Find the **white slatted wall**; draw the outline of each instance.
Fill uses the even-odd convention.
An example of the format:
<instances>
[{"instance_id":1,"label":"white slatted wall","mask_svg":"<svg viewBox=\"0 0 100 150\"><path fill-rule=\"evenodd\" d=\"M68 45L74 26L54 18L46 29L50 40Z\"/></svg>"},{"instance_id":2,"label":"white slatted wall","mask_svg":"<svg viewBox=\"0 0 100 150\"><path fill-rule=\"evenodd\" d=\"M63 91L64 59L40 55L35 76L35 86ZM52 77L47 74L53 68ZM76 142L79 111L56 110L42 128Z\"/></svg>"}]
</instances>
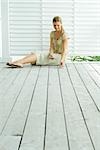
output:
<instances>
[{"instance_id":1,"label":"white slatted wall","mask_svg":"<svg viewBox=\"0 0 100 150\"><path fill-rule=\"evenodd\" d=\"M1 34L2 36L1 29L1 0L0 1L0 58L2 55L2 39Z\"/></svg>"},{"instance_id":2,"label":"white slatted wall","mask_svg":"<svg viewBox=\"0 0 100 150\"><path fill-rule=\"evenodd\" d=\"M54 0L29 0L10 0L9 3L9 31L10 47L11 55L23 55L28 53L32 51L44 50L48 50L49 46L49 35L51 30L54 30L52 24L52 18L57 15L61 16L63 19L63 21L65 29L70 37L71 41L73 40L73 0ZM70 42L69 46L72 51L72 43L74 42Z\"/></svg>"},{"instance_id":3,"label":"white slatted wall","mask_svg":"<svg viewBox=\"0 0 100 150\"><path fill-rule=\"evenodd\" d=\"M77 54L95 55L100 55L100 0L75 0L75 4L74 5L75 10L74 17L75 15L74 22L74 45L75 51L73 51Z\"/></svg>"},{"instance_id":4,"label":"white slatted wall","mask_svg":"<svg viewBox=\"0 0 100 150\"><path fill-rule=\"evenodd\" d=\"M32 51L44 50L48 50L49 46L49 34L51 30L53 30L52 22L52 18L57 15L61 16L62 18L64 28L68 34L69 38L70 38L69 43L69 54L89 54L93 55L98 54L100 55L100 1L98 0L80 0L47 0L9 0L9 39L10 49L11 55L23 55L31 52Z\"/></svg>"},{"instance_id":5,"label":"white slatted wall","mask_svg":"<svg viewBox=\"0 0 100 150\"><path fill-rule=\"evenodd\" d=\"M9 31L10 47L11 55L23 55L29 53L30 51L41 50L41 36L42 38L41 29L41 0L9 0Z\"/></svg>"}]
</instances>

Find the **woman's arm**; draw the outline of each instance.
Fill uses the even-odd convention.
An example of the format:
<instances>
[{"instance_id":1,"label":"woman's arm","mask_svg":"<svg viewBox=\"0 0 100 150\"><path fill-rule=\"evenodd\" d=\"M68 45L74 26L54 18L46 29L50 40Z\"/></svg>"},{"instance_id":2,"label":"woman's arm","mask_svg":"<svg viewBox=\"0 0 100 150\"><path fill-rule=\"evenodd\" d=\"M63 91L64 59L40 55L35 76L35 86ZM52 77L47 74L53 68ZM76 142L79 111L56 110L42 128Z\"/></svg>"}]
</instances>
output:
<instances>
[{"instance_id":1,"label":"woman's arm","mask_svg":"<svg viewBox=\"0 0 100 150\"><path fill-rule=\"evenodd\" d=\"M50 43L49 54L49 58L52 59L53 59L53 46L54 48L53 42L52 33L51 31L50 38Z\"/></svg>"},{"instance_id":2,"label":"woman's arm","mask_svg":"<svg viewBox=\"0 0 100 150\"><path fill-rule=\"evenodd\" d=\"M64 65L65 59L68 52L68 38L65 38L63 41L62 45L63 51L61 55L61 65Z\"/></svg>"}]
</instances>

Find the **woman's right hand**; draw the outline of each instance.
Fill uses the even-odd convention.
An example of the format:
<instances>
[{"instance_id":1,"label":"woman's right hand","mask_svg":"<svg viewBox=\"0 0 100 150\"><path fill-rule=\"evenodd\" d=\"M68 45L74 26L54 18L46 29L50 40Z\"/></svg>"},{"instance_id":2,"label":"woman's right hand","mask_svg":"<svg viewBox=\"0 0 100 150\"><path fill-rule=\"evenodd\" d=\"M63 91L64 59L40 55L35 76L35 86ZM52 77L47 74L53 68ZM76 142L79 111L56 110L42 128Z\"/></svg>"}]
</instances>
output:
<instances>
[{"instance_id":1,"label":"woman's right hand","mask_svg":"<svg viewBox=\"0 0 100 150\"><path fill-rule=\"evenodd\" d=\"M64 67L65 66L65 62L61 60L60 65L60 67Z\"/></svg>"},{"instance_id":2,"label":"woman's right hand","mask_svg":"<svg viewBox=\"0 0 100 150\"><path fill-rule=\"evenodd\" d=\"M54 59L53 54L50 54L49 52L48 58L50 59Z\"/></svg>"}]
</instances>

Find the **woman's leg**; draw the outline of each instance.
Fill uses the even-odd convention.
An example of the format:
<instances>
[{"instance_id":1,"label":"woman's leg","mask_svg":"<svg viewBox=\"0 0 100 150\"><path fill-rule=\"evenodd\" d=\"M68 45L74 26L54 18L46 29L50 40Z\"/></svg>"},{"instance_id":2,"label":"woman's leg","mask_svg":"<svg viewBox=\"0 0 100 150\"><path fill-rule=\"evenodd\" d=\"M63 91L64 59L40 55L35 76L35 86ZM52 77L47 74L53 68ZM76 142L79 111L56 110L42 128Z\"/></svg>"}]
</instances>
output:
<instances>
[{"instance_id":1,"label":"woman's leg","mask_svg":"<svg viewBox=\"0 0 100 150\"><path fill-rule=\"evenodd\" d=\"M19 66L23 66L23 64L28 64L29 63L36 64L37 58L36 54L34 53L32 53L23 58L12 62L7 65L12 64L13 66L13 64L17 66L18 65Z\"/></svg>"},{"instance_id":2,"label":"woman's leg","mask_svg":"<svg viewBox=\"0 0 100 150\"><path fill-rule=\"evenodd\" d=\"M18 61L13 61L14 65L16 63L25 64L30 63L35 64L37 59L36 55L37 54L34 53L30 54L21 59L17 60Z\"/></svg>"}]
</instances>

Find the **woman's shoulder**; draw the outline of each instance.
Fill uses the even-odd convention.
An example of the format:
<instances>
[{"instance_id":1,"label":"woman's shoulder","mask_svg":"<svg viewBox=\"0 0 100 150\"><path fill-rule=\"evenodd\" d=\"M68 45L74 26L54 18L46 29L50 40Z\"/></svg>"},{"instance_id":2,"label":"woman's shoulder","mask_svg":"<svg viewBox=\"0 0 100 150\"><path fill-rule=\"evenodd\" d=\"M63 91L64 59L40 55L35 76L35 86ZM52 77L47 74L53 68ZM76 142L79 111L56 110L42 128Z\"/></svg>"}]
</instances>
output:
<instances>
[{"instance_id":1,"label":"woman's shoulder","mask_svg":"<svg viewBox=\"0 0 100 150\"><path fill-rule=\"evenodd\" d=\"M53 38L54 36L54 32L56 31L51 31L50 33L50 37Z\"/></svg>"},{"instance_id":2,"label":"woman's shoulder","mask_svg":"<svg viewBox=\"0 0 100 150\"><path fill-rule=\"evenodd\" d=\"M62 35L63 41L65 39L69 39L68 33L64 31Z\"/></svg>"},{"instance_id":3,"label":"woman's shoulder","mask_svg":"<svg viewBox=\"0 0 100 150\"><path fill-rule=\"evenodd\" d=\"M54 34L55 31L51 31L50 34Z\"/></svg>"}]
</instances>

